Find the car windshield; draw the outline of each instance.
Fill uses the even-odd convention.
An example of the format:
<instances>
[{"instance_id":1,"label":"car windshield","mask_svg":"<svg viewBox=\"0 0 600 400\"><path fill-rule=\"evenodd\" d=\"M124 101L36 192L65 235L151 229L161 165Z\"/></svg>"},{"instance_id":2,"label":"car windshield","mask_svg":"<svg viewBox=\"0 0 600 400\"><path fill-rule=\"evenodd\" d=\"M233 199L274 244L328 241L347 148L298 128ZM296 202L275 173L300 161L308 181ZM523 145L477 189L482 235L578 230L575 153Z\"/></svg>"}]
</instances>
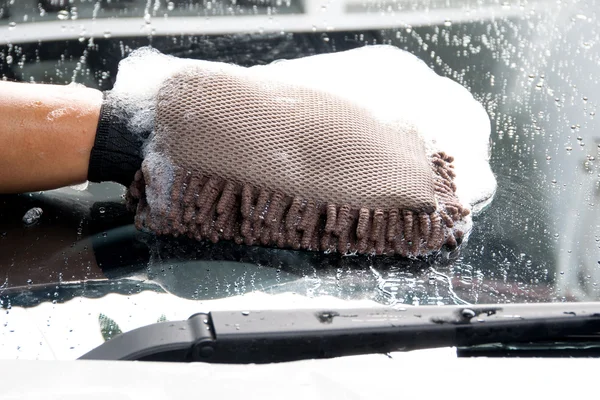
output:
<instances>
[{"instance_id":1,"label":"car windshield","mask_svg":"<svg viewBox=\"0 0 600 400\"><path fill-rule=\"evenodd\" d=\"M474 217L473 230L457 250L425 259L378 256L346 256L241 245L224 241L216 244L155 236L137 230L125 205L125 187L108 182L19 195L0 195L0 358L75 359L118 333L162 320L184 319L199 311L317 307L431 305L600 301L600 173L596 157L600 157L600 137L596 115L600 90L600 38L597 1L495 0L406 1L402 0L187 0L183 1L101 0L42 0L38 2L0 0L0 77L4 80L40 83L77 84L108 91L115 83L119 62L136 49L148 45L168 55L250 66L379 44L395 46L417 56L433 70L465 87L488 113L491 123L490 164L498 186L493 200ZM35 207L44 212L35 224L26 224L22 218ZM362 71L360 79L378 74L376 69Z\"/></svg>"}]
</instances>

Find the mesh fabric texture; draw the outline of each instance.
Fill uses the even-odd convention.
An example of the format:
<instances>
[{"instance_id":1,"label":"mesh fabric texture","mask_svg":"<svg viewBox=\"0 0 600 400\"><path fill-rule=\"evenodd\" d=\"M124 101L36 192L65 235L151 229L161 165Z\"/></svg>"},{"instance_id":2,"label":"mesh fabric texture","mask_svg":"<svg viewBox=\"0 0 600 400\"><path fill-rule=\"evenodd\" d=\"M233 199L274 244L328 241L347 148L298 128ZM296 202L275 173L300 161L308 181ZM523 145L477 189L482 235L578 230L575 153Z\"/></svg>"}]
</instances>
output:
<instances>
[{"instance_id":1,"label":"mesh fabric texture","mask_svg":"<svg viewBox=\"0 0 600 400\"><path fill-rule=\"evenodd\" d=\"M240 243L269 245L286 248L416 256L438 250L445 244L455 246L462 233L454 229L454 223L468 214L454 195L452 158L442 153L427 158L424 142L412 126L405 124L385 124L374 118L369 111L344 99L325 92L270 80L241 68L214 70L197 67L177 74L166 81L159 92L156 109L155 129L149 152L156 157L147 157L129 192L130 203L137 208L136 224L158 234L187 235L195 239L234 240Z\"/></svg>"}]
</instances>

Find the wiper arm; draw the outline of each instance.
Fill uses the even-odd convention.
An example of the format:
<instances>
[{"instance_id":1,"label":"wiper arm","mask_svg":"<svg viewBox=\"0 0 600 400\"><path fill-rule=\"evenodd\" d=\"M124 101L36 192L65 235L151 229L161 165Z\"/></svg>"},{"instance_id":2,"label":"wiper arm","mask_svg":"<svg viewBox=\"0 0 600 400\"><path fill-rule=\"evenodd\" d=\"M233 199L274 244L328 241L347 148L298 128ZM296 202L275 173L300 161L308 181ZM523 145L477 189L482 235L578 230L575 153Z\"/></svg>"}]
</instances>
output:
<instances>
[{"instance_id":1,"label":"wiper arm","mask_svg":"<svg viewBox=\"0 0 600 400\"><path fill-rule=\"evenodd\" d=\"M410 306L401 309L383 308L323 310L246 311L222 311L196 314L184 321L157 323L119 335L86 354L80 359L170 361L201 361L215 363L260 363L343 356L442 347L465 347L495 343L517 343L556 340L564 340L574 335L585 335L597 339L600 331L600 303L555 303L543 304L456 306Z\"/></svg>"}]
</instances>

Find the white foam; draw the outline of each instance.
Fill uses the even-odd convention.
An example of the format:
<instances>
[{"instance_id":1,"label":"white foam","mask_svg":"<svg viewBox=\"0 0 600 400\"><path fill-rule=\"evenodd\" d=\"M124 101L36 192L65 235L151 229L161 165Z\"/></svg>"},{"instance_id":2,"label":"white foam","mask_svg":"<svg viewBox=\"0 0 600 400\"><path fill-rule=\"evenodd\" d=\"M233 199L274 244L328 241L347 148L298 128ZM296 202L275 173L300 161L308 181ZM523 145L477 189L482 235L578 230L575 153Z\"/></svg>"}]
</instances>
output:
<instances>
[{"instance_id":1,"label":"white foam","mask_svg":"<svg viewBox=\"0 0 600 400\"><path fill-rule=\"evenodd\" d=\"M147 182L146 191L146 199L149 204L158 206L156 208L164 208L168 206L171 201L168 188L172 185L174 177L173 165L172 161L165 156L157 152L150 150L146 156L144 162L145 167L150 171L149 175L150 181Z\"/></svg>"},{"instance_id":2,"label":"white foam","mask_svg":"<svg viewBox=\"0 0 600 400\"><path fill-rule=\"evenodd\" d=\"M80 184L72 185L68 187L73 190L81 192L86 191L89 185L89 181L86 180L86 181Z\"/></svg>"},{"instance_id":3,"label":"white foam","mask_svg":"<svg viewBox=\"0 0 600 400\"><path fill-rule=\"evenodd\" d=\"M281 60L265 66L257 66L247 69L248 73L284 82L303 85L335 94L362 105L383 121L393 123L397 122L414 124L426 142L429 153L443 151L455 158L457 194L462 203L469 206L476 212L492 197L496 187L496 182L489 165L489 149L490 121L484 109L463 86L449 79L438 75L419 59L407 52L391 46L382 45L365 47L349 51L311 56L294 60ZM130 128L136 132L151 131L157 94L162 83L176 72L195 66L218 70L244 68L222 63L184 59L164 55L150 48L140 48L119 64L119 72L112 94L126 110L130 121Z\"/></svg>"},{"instance_id":4,"label":"white foam","mask_svg":"<svg viewBox=\"0 0 600 400\"><path fill-rule=\"evenodd\" d=\"M163 54L151 47L143 47L134 51L126 58L119 63L119 69L116 81L111 93L111 101L119 101L119 107L123 109L129 121L129 128L136 133L151 132L153 128L154 114L157 94L164 81L176 73L188 68L201 65L205 69L242 68L234 65L198 60L179 58Z\"/></svg>"},{"instance_id":5,"label":"white foam","mask_svg":"<svg viewBox=\"0 0 600 400\"><path fill-rule=\"evenodd\" d=\"M156 50L145 46L133 52L119 64L119 71L110 99L119 102L119 107L123 109L126 114L130 130L140 134L152 131L153 126L156 97L162 83L178 70L190 64L191 60L181 59L164 55Z\"/></svg>"}]
</instances>

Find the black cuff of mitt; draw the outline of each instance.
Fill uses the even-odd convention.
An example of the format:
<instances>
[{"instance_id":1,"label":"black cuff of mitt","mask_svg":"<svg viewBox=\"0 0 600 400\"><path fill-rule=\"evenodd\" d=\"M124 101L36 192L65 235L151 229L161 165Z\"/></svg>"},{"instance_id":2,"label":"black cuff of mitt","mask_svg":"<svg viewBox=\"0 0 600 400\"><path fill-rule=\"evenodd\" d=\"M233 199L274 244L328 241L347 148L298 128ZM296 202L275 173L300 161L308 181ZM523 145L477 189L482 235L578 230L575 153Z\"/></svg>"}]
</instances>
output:
<instances>
[{"instance_id":1,"label":"black cuff of mitt","mask_svg":"<svg viewBox=\"0 0 600 400\"><path fill-rule=\"evenodd\" d=\"M143 159L142 152L143 138L129 131L127 127L127 121L122 118L114 106L105 101L102 106L94 144L91 152L88 170L88 180L94 182L114 181L128 187L134 179L135 172L140 169Z\"/></svg>"}]
</instances>

